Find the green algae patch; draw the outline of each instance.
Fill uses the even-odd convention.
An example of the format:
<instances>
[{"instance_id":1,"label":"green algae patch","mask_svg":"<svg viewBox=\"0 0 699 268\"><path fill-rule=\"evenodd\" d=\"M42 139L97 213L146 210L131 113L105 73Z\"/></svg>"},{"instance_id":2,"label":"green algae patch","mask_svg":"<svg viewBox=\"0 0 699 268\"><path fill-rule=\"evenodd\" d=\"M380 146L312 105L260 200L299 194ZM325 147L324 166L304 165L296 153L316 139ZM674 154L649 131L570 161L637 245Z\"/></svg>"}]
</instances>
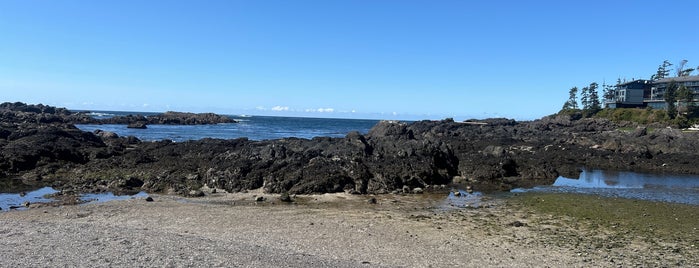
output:
<instances>
[{"instance_id":1,"label":"green algae patch","mask_svg":"<svg viewBox=\"0 0 699 268\"><path fill-rule=\"evenodd\" d=\"M602 197L593 195L558 193L527 193L513 196L507 200L507 204L537 213L547 214L556 217L560 217L575 222L592 230L598 230L616 236L620 235L636 237L652 244L677 243L689 249L697 250L699 246L699 206L619 198Z\"/></svg>"}]
</instances>

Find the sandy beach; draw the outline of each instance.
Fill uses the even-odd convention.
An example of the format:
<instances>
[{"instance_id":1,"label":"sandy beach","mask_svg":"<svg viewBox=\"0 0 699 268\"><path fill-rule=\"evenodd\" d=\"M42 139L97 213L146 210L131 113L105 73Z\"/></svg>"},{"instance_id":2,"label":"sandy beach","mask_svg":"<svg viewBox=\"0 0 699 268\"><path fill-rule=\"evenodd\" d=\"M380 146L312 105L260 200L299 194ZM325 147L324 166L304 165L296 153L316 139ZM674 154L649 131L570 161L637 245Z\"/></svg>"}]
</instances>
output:
<instances>
[{"instance_id":1,"label":"sandy beach","mask_svg":"<svg viewBox=\"0 0 699 268\"><path fill-rule=\"evenodd\" d=\"M137 199L81 205L46 207L0 213L1 267L50 267L65 266L98 267L402 267L602 267L699 265L696 257L687 260L687 251L660 252L647 245L633 241L622 247L587 247L585 236L605 236L605 230L597 230L552 216L532 212L497 199L487 201L482 208L450 208L450 204L432 195L376 195L376 204L367 201L371 196L340 194L298 196L292 204L282 203L273 195L264 195L266 202L254 202L255 193L239 194L220 193L194 199L163 195L153 196L154 202ZM566 242L571 237L580 238L578 245Z\"/></svg>"}]
</instances>

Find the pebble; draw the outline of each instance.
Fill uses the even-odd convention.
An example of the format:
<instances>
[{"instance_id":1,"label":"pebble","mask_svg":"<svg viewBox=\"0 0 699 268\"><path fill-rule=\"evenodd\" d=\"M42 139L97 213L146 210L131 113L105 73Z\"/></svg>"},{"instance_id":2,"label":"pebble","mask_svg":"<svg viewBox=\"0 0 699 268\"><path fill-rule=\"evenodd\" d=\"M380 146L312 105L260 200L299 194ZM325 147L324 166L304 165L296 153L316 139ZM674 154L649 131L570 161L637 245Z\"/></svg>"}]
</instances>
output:
<instances>
[{"instance_id":1,"label":"pebble","mask_svg":"<svg viewBox=\"0 0 699 268\"><path fill-rule=\"evenodd\" d=\"M265 197L261 196L259 196L255 198L255 201L260 202L265 201Z\"/></svg>"},{"instance_id":2,"label":"pebble","mask_svg":"<svg viewBox=\"0 0 699 268\"><path fill-rule=\"evenodd\" d=\"M521 222L522 221L515 221L513 222L509 225L516 227L521 227L526 226L526 224Z\"/></svg>"},{"instance_id":3,"label":"pebble","mask_svg":"<svg viewBox=\"0 0 699 268\"><path fill-rule=\"evenodd\" d=\"M368 202L368 203L373 204L377 204L377 199L373 197L369 199Z\"/></svg>"},{"instance_id":4,"label":"pebble","mask_svg":"<svg viewBox=\"0 0 699 268\"><path fill-rule=\"evenodd\" d=\"M149 196L144 200L147 202L152 202L155 200L151 197Z\"/></svg>"}]
</instances>

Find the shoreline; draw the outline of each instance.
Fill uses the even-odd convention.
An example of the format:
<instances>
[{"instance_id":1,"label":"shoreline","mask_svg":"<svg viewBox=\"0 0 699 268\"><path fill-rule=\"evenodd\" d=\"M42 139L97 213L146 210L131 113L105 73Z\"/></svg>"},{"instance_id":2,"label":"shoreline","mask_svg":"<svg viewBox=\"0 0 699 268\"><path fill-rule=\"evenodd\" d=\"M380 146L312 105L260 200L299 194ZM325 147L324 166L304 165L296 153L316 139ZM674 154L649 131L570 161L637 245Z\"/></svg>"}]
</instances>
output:
<instances>
[{"instance_id":1,"label":"shoreline","mask_svg":"<svg viewBox=\"0 0 699 268\"><path fill-rule=\"evenodd\" d=\"M604 204L611 200L572 195L524 195L488 200L488 205L480 208L442 209L443 201L426 195L376 195L376 204L370 204L366 195L332 194L297 196L293 204L277 202L278 195L264 194L269 200L262 203L250 201L256 193L219 193L206 197L194 198L166 195L153 195L154 203L138 199L79 205L41 208L0 213L0 238L5 242L0 247L4 255L13 257L0 259L0 266L105 266L122 267L136 265L176 267L186 266L241 267L293 267L322 266L345 267L450 267L457 265L472 267L543 267L691 266L699 265L698 232L665 234L659 227L655 238L638 236L637 232L646 232L625 224L600 224L598 220L581 218L571 210L574 206L596 204L601 212L609 210ZM672 210L679 214L686 212L681 205L669 204L647 213ZM615 203L622 208L633 205L646 208L646 204L640 201L624 201ZM545 210L543 199L555 201L560 212ZM689 219L677 219L680 223L696 222L698 215L684 213ZM644 216L649 224L655 223L656 217Z\"/></svg>"}]
</instances>

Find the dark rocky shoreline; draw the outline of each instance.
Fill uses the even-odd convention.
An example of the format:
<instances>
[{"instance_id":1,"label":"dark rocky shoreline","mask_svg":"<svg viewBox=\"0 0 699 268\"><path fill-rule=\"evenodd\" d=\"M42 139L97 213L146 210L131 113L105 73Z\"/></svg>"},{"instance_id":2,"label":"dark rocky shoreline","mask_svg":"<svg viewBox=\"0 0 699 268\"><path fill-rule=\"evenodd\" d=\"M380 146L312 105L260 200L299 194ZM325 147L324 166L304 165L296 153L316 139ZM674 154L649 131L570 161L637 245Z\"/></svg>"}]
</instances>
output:
<instances>
[{"instance_id":1,"label":"dark rocky shoreline","mask_svg":"<svg viewBox=\"0 0 699 268\"><path fill-rule=\"evenodd\" d=\"M699 166L693 163L699 147L699 133L666 128L651 129L633 124L617 124L603 119L576 119L569 116L551 116L528 122L500 119L460 122L449 120L406 123L387 121L380 122L365 135L355 132L343 138L318 137L310 140L294 138L264 141L251 141L245 138L229 140L207 139L177 143L169 141L143 142L134 137L121 137L113 133L98 131L94 133L80 131L73 125L87 121L84 114L72 113L65 109L41 105L25 105L17 103L0 104L0 180L20 180L25 184L54 187L69 192L123 192L144 191L187 195L205 185L234 192L263 188L267 192L301 194L336 192L371 193L386 193L458 183L472 186L481 191L508 190L514 187L526 187L551 183L560 175L576 177L580 167L647 172L699 174Z\"/></svg>"}]
</instances>

